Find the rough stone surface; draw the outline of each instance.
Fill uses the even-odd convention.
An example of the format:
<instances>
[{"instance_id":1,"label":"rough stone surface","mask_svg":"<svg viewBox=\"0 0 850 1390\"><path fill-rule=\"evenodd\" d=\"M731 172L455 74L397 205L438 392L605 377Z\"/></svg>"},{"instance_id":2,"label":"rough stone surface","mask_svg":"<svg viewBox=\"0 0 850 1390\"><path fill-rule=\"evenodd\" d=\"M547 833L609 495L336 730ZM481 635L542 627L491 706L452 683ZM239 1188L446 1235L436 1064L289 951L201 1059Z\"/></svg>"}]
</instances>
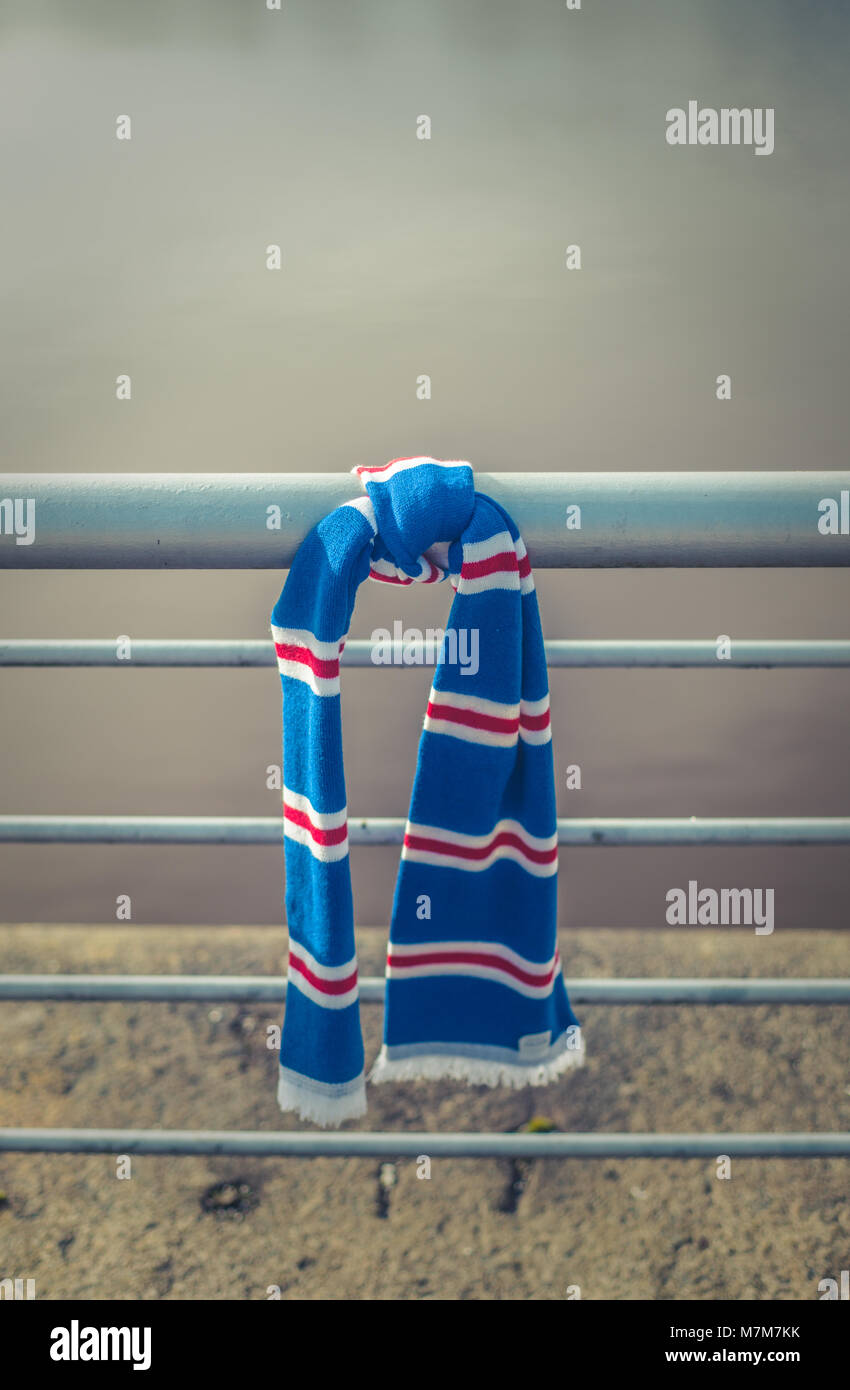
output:
<instances>
[{"instance_id":1,"label":"rough stone surface","mask_svg":"<svg viewBox=\"0 0 850 1390\"><path fill-rule=\"evenodd\" d=\"M382 1180L380 1160L136 1158L129 1181L117 1179L115 1156L0 1154L0 1277L35 1278L38 1298L221 1299L287 1299L566 1299L571 1285L586 1299L816 1299L818 1281L849 1267L848 1160L736 1160L730 1181L717 1179L714 1161L563 1161L433 1160L430 1180L419 1179L414 1159L398 1161L392 1184ZM371 1089L366 1127L384 1130L513 1130L541 1116L562 1130L752 1131L850 1129L850 1016L841 1007L599 1007L579 1009L589 1053L586 1067L549 1089L495 1092L442 1082ZM274 1104L276 1055L265 1046L265 1027L279 1022L278 1009L202 1004L22 1004L0 1003L0 1125L260 1129L303 1127ZM3 967L8 972L276 974L282 971L286 935L269 928L169 928L128 925L99 927L0 927ZM847 937L811 930L765 937L722 931L571 932L561 940L567 976L732 975L827 976L848 974ZM359 933L361 971L381 974L384 933ZM381 1009L362 1007L368 1061L378 1049Z\"/></svg>"}]
</instances>

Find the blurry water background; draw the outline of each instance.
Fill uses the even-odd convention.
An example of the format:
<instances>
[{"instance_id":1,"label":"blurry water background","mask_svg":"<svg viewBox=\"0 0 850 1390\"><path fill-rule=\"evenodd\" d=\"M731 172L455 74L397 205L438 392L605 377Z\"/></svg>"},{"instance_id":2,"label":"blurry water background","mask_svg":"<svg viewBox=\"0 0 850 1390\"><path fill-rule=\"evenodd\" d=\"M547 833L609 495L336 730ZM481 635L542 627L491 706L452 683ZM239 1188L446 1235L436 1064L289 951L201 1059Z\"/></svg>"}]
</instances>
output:
<instances>
[{"instance_id":1,"label":"blurry water background","mask_svg":"<svg viewBox=\"0 0 850 1390\"><path fill-rule=\"evenodd\" d=\"M3 203L0 273L3 469L10 471L337 471L415 453L467 458L484 471L846 468L848 301L848 20L842 4L785 0L617 0L571 12L558 0L285 0L279 13L257 1L5 0L0 11ZM552 699L560 815L842 815L850 809L847 749L850 671L718 671L553 672ZM266 787L266 767L280 761L279 682L268 671L4 671L0 685L0 812L277 815L280 793ZM0 919L108 922L119 894L130 894L135 922L282 922L283 854L272 848L0 847ZM547 637L848 637L846 571L538 571ZM4 572L0 578L0 632L7 637L264 637L284 572ZM666 889L680 885L774 887L777 927L844 927L849 878L847 848L572 850L562 854L561 922L578 927L663 927ZM405 816L430 674L419 671L346 671L342 696L351 813ZM775 152L667 146L665 112L694 98L704 105L775 108ZM394 622L440 626L449 600L445 589L399 593L363 586L351 636ZM398 851L353 850L358 922L387 923ZM115 401L115 377L132 375L132 402ZM564 270L567 244L581 244L582 271ZM732 374L732 401L715 400L717 374ZM283 247L281 272L265 269L267 244ZM580 763L583 788L566 791L565 768ZM132 141L115 139L118 115L132 116ZM433 398L417 400L416 378L429 374ZM432 118L431 141L415 138L420 114Z\"/></svg>"}]
</instances>

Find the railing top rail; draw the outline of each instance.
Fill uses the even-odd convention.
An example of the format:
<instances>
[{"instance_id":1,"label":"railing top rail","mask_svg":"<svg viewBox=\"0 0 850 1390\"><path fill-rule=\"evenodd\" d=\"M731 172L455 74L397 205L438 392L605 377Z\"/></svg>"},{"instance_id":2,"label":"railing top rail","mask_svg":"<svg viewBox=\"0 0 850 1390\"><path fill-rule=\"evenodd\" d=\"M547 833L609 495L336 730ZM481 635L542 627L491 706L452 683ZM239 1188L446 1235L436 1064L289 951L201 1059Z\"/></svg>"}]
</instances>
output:
<instances>
[{"instance_id":1,"label":"railing top rail","mask_svg":"<svg viewBox=\"0 0 850 1390\"><path fill-rule=\"evenodd\" d=\"M536 567L626 567L833 566L850 564L850 471L476 473L476 487L500 501L516 519ZM359 494L359 483L348 473L242 473L50 474L0 474L0 568L285 568L307 531L333 507ZM23 506L16 532L13 503L32 501L32 526L27 530Z\"/></svg>"}]
</instances>

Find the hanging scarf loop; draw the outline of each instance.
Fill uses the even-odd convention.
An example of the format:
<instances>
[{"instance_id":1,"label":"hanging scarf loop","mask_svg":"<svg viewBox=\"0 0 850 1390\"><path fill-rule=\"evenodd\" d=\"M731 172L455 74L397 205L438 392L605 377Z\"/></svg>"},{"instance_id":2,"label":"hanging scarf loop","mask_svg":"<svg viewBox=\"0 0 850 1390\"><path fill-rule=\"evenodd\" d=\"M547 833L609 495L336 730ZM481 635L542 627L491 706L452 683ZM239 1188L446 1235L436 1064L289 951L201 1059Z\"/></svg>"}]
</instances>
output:
<instances>
[{"instance_id":1,"label":"hanging scarf loop","mask_svg":"<svg viewBox=\"0 0 850 1390\"><path fill-rule=\"evenodd\" d=\"M450 581L456 592L425 716L391 919L387 967L383 1046L370 1074L371 1082L450 1077L477 1084L518 1086L547 1083L584 1058L581 1032L568 1000L557 947L557 830L547 671L535 588L525 546L514 523L498 502L476 491L469 463L410 457L375 468L355 468L367 494L336 508L310 532L298 549L271 620L283 692L283 801L289 965L278 1084L279 1105L321 1125L333 1125L366 1112L366 1096L348 846L339 667L359 585L366 578L401 585Z\"/></svg>"}]
</instances>

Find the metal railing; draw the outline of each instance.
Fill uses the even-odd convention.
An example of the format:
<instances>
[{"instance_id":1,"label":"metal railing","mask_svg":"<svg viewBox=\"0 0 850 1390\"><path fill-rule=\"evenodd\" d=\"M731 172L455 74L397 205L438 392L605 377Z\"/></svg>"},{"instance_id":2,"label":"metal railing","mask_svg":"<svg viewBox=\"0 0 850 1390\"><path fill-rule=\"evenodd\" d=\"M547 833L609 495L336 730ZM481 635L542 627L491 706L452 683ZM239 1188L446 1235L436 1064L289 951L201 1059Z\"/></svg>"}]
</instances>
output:
<instances>
[{"instance_id":1,"label":"metal railing","mask_svg":"<svg viewBox=\"0 0 850 1390\"><path fill-rule=\"evenodd\" d=\"M518 521L535 567L833 566L850 564L850 472L475 475L477 488L499 499ZM0 568L284 568L311 524L358 489L349 474L40 475L0 477L0 520L4 497L32 499L35 519L32 544L0 532ZM165 1154L558 1157L850 1156L850 1134L473 1134L150 1131L91 1129L0 1129L0 1151ZM720 661L714 640L549 641L545 646L552 668L797 668L850 666L850 640L733 640L726 659ZM850 817L565 819L558 822L558 843L567 846L751 844L819 845L850 843ZM0 841L22 843L281 844L280 817L8 815L0 817ZM287 982L271 977L51 975L0 975L0 1000L281 1003ZM578 1005L845 1005L850 1003L850 979L716 979L568 980L569 995ZM11 667L262 667L276 664L270 642L135 639L119 653L115 640L0 640L0 665ZM400 844L405 822L395 818L352 818L348 831L354 845ZM350 641L342 658L348 666L372 666L371 643ZM361 980L361 999L368 1004L383 1002L383 980ZM824 534L819 525L825 499L832 502L842 522ZM567 526L567 508L580 508L581 529Z\"/></svg>"},{"instance_id":2,"label":"metal railing","mask_svg":"<svg viewBox=\"0 0 850 1390\"><path fill-rule=\"evenodd\" d=\"M549 668L709 668L720 669L825 668L850 666L850 640L757 640L736 638L730 645L728 658L719 659L716 640L551 640L544 643ZM269 640L132 639L128 657L126 640L122 641L120 657L116 640L100 639L0 640L0 667L103 667L128 670L135 668L255 668L276 666L276 656ZM346 666L365 667L388 664L391 669L412 669L416 664L433 665L437 659L426 645L421 662L404 662L405 645L394 642L385 645L389 661L376 662L373 643L355 638L347 642L340 661Z\"/></svg>"},{"instance_id":3,"label":"metal railing","mask_svg":"<svg viewBox=\"0 0 850 1390\"><path fill-rule=\"evenodd\" d=\"M395 1132L205 1131L30 1129L0 1129L0 1151L172 1155L395 1157L532 1158L705 1158L715 1161L718 1156L800 1158L850 1156L850 1134L833 1133L669 1134L625 1133L450 1133Z\"/></svg>"},{"instance_id":4,"label":"metal railing","mask_svg":"<svg viewBox=\"0 0 850 1390\"><path fill-rule=\"evenodd\" d=\"M558 844L571 847L630 846L745 845L818 845L850 843L850 817L646 818L570 818L557 821ZM281 843L283 830L280 816L260 817L8 815L0 816L0 843L207 844L273 845ZM348 840L353 845L402 845L405 823L401 818L349 817Z\"/></svg>"},{"instance_id":5,"label":"metal railing","mask_svg":"<svg viewBox=\"0 0 850 1390\"><path fill-rule=\"evenodd\" d=\"M44 975L0 975L0 1000L101 1002L142 1001L278 1004L285 1001L287 983L285 978L200 976L52 974ZM755 979L699 978L613 980L584 978L565 980L571 1001L579 1005L747 1005L772 1004L817 1005L850 1003L850 979ZM359 980L359 995L361 1003L383 1005L385 982L381 977L364 977Z\"/></svg>"},{"instance_id":6,"label":"metal railing","mask_svg":"<svg viewBox=\"0 0 850 1390\"><path fill-rule=\"evenodd\" d=\"M475 486L504 505L520 527L534 567L633 567L838 566L850 563L850 530L842 530L842 493L850 491L850 471L746 472L477 473ZM53 474L0 476L0 499L31 499L34 505L34 542L20 545L0 535L0 566L35 568L282 568L289 564L302 537L333 507L357 495L361 487L350 473L316 474ZM836 503L838 527L825 535L820 528L825 498ZM579 508L580 527L568 526L567 508Z\"/></svg>"}]
</instances>

